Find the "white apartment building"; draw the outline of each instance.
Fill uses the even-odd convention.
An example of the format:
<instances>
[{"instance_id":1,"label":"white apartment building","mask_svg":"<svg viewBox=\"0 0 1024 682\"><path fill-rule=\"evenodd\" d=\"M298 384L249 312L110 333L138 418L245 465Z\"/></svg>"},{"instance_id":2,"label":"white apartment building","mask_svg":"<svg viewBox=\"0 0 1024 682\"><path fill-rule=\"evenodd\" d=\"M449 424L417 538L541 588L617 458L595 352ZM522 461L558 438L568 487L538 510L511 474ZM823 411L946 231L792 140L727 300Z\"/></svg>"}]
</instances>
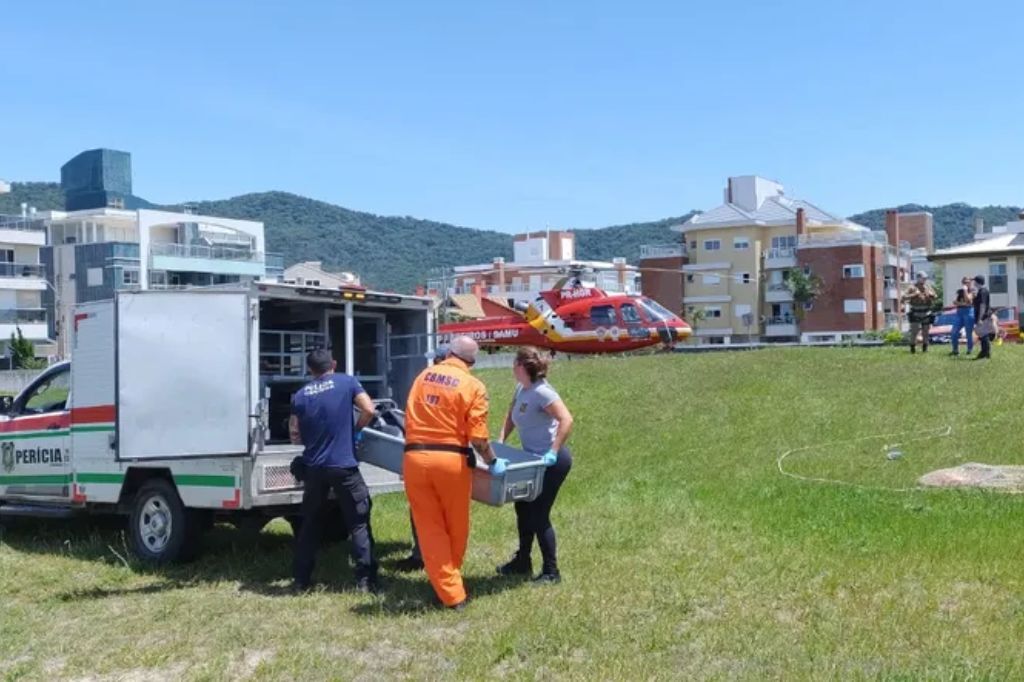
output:
<instances>
[{"instance_id":1,"label":"white apartment building","mask_svg":"<svg viewBox=\"0 0 1024 682\"><path fill-rule=\"evenodd\" d=\"M55 354L56 347L49 334L43 297L48 288L45 269L40 260L40 251L47 241L44 223L33 216L0 216L0 342L6 355L10 337L20 328L22 335L34 343L37 357L44 358Z\"/></svg>"}]
</instances>

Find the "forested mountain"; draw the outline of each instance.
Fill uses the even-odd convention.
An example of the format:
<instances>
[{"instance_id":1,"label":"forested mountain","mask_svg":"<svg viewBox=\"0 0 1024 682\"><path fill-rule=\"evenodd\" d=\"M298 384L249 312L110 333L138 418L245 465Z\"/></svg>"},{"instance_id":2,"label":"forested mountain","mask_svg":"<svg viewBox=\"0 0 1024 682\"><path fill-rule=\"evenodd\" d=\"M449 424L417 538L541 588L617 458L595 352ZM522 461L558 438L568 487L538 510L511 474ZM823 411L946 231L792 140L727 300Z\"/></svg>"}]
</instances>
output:
<instances>
[{"instance_id":1,"label":"forested mountain","mask_svg":"<svg viewBox=\"0 0 1024 682\"><path fill-rule=\"evenodd\" d=\"M261 221L266 225L267 251L283 253L287 264L303 260L321 260L329 267L359 272L368 286L408 292L427 279L435 267L489 262L494 256L512 257L512 236L506 233L475 229L408 217L382 216L353 210L285 192L263 192L226 199L191 203L200 213ZM676 218L577 231L577 258L601 260L623 257L635 264L642 244L673 243L680 239L670 228L688 219L692 212ZM1017 218L1020 208L995 206L977 208L961 203L932 207L909 204L898 208L902 211L928 210L935 219L935 241L938 248L971 240L974 216L981 215L988 225L998 225ZM57 183L14 183L9 194L0 194L0 214L18 214L22 201L41 210L63 208L63 195ZM875 229L884 229L884 208L853 215L850 219Z\"/></svg>"}]
</instances>

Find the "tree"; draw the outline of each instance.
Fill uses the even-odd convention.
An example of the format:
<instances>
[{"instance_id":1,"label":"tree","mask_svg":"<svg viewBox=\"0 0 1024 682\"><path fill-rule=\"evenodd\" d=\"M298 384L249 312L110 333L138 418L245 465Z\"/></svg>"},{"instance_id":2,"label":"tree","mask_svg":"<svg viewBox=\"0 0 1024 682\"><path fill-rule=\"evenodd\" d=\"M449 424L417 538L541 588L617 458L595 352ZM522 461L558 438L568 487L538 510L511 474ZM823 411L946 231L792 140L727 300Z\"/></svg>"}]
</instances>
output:
<instances>
[{"instance_id":1,"label":"tree","mask_svg":"<svg viewBox=\"0 0 1024 682\"><path fill-rule=\"evenodd\" d=\"M35 348L31 341L24 338L22 331L18 325L15 332L12 332L9 344L9 351L13 369L38 369L45 365L45 361L35 359Z\"/></svg>"},{"instance_id":2,"label":"tree","mask_svg":"<svg viewBox=\"0 0 1024 682\"><path fill-rule=\"evenodd\" d=\"M806 273L801 268L790 269L786 283L793 295L795 307L795 316L798 322L802 321L806 309L821 293L823 286L823 282L820 277L812 273Z\"/></svg>"},{"instance_id":3,"label":"tree","mask_svg":"<svg viewBox=\"0 0 1024 682\"><path fill-rule=\"evenodd\" d=\"M688 306L686 310L685 319L691 326L695 335L696 333L698 325L707 319L707 313L705 309L701 307L692 306Z\"/></svg>"}]
</instances>

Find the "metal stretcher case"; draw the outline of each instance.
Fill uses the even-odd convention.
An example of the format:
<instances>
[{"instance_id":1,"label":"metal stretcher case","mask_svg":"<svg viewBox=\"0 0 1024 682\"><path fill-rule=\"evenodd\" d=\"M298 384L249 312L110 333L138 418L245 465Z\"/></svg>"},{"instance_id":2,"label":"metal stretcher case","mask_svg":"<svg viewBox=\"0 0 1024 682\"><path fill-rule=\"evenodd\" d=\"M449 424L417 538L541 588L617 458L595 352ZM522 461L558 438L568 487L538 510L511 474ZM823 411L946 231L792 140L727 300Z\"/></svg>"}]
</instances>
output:
<instances>
[{"instance_id":1,"label":"metal stretcher case","mask_svg":"<svg viewBox=\"0 0 1024 682\"><path fill-rule=\"evenodd\" d=\"M479 460L473 472L472 497L476 501L495 506L518 501L533 501L541 492L545 468L539 456L492 441L492 447L496 456L507 459L509 464L504 474L495 477ZM398 409L378 409L378 418L371 426L364 429L362 439L356 451L357 459L361 461L401 475L404 456L404 415Z\"/></svg>"}]
</instances>

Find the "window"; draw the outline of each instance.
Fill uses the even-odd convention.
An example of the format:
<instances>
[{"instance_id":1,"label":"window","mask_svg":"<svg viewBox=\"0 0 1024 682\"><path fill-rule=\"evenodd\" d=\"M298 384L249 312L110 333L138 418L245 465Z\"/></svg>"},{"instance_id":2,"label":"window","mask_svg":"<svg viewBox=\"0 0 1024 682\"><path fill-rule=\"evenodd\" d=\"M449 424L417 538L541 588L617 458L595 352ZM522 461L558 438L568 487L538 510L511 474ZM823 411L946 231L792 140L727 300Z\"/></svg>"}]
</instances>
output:
<instances>
[{"instance_id":1,"label":"window","mask_svg":"<svg viewBox=\"0 0 1024 682\"><path fill-rule=\"evenodd\" d=\"M989 292L995 294L1004 294L1008 292L1007 271L1007 265L1005 259L989 260Z\"/></svg>"},{"instance_id":2,"label":"window","mask_svg":"<svg viewBox=\"0 0 1024 682\"><path fill-rule=\"evenodd\" d=\"M844 312L850 314L867 313L867 302L863 299L846 299L844 302Z\"/></svg>"},{"instance_id":3,"label":"window","mask_svg":"<svg viewBox=\"0 0 1024 682\"><path fill-rule=\"evenodd\" d=\"M87 273L87 286L91 287L102 286L103 284L103 268L88 268Z\"/></svg>"},{"instance_id":4,"label":"window","mask_svg":"<svg viewBox=\"0 0 1024 682\"><path fill-rule=\"evenodd\" d=\"M697 248L697 240L696 242L695 240L690 242L690 249L692 250L696 250Z\"/></svg>"},{"instance_id":5,"label":"window","mask_svg":"<svg viewBox=\"0 0 1024 682\"><path fill-rule=\"evenodd\" d=\"M740 317L747 315L751 313L751 306L746 304L738 304L734 306L735 316Z\"/></svg>"},{"instance_id":6,"label":"window","mask_svg":"<svg viewBox=\"0 0 1024 682\"><path fill-rule=\"evenodd\" d=\"M744 284L749 284L751 281L751 273L743 272L745 273L738 273L741 279L740 281Z\"/></svg>"},{"instance_id":7,"label":"window","mask_svg":"<svg viewBox=\"0 0 1024 682\"><path fill-rule=\"evenodd\" d=\"M711 274L707 274L703 276L703 283L706 285L719 285L721 282L721 278L719 275Z\"/></svg>"},{"instance_id":8,"label":"window","mask_svg":"<svg viewBox=\"0 0 1024 682\"><path fill-rule=\"evenodd\" d=\"M56 373L46 377L33 387L24 402L16 412L22 414L40 414L64 410L70 390L70 368L66 368Z\"/></svg>"},{"instance_id":9,"label":"window","mask_svg":"<svg viewBox=\"0 0 1024 682\"><path fill-rule=\"evenodd\" d=\"M735 250L744 250L749 249L750 245L749 239L745 237L738 237L733 239L733 245Z\"/></svg>"},{"instance_id":10,"label":"window","mask_svg":"<svg viewBox=\"0 0 1024 682\"><path fill-rule=\"evenodd\" d=\"M864 278L864 266L861 264L853 264L843 266L843 279Z\"/></svg>"},{"instance_id":11,"label":"window","mask_svg":"<svg viewBox=\"0 0 1024 682\"><path fill-rule=\"evenodd\" d=\"M128 287L139 286L140 280L140 274L138 270L128 269L123 269L121 275L121 282L123 286Z\"/></svg>"},{"instance_id":12,"label":"window","mask_svg":"<svg viewBox=\"0 0 1024 682\"><path fill-rule=\"evenodd\" d=\"M616 322L614 307L610 306L593 306L590 311L590 316L592 324L596 326L607 326L614 325Z\"/></svg>"},{"instance_id":13,"label":"window","mask_svg":"<svg viewBox=\"0 0 1024 682\"><path fill-rule=\"evenodd\" d=\"M14 249L0 249L0 263L14 263Z\"/></svg>"},{"instance_id":14,"label":"window","mask_svg":"<svg viewBox=\"0 0 1024 682\"><path fill-rule=\"evenodd\" d=\"M722 317L722 311L721 307L705 307L705 317L709 319L716 319Z\"/></svg>"},{"instance_id":15,"label":"window","mask_svg":"<svg viewBox=\"0 0 1024 682\"><path fill-rule=\"evenodd\" d=\"M692 284L694 281L694 275L692 274L687 274L686 277L686 282Z\"/></svg>"},{"instance_id":16,"label":"window","mask_svg":"<svg viewBox=\"0 0 1024 682\"><path fill-rule=\"evenodd\" d=\"M642 321L635 306L627 303L621 305L619 309L622 320L626 323L638 323Z\"/></svg>"},{"instance_id":17,"label":"window","mask_svg":"<svg viewBox=\"0 0 1024 682\"><path fill-rule=\"evenodd\" d=\"M704 250L709 251L720 250L721 246L720 240L704 240Z\"/></svg>"},{"instance_id":18,"label":"window","mask_svg":"<svg viewBox=\"0 0 1024 682\"><path fill-rule=\"evenodd\" d=\"M793 235L772 237L771 242L771 247L774 249L794 249L797 244L797 237Z\"/></svg>"},{"instance_id":19,"label":"window","mask_svg":"<svg viewBox=\"0 0 1024 682\"><path fill-rule=\"evenodd\" d=\"M307 280L307 284L310 286L314 287L318 287L321 285L320 280L316 279L311 279L313 280Z\"/></svg>"}]
</instances>

